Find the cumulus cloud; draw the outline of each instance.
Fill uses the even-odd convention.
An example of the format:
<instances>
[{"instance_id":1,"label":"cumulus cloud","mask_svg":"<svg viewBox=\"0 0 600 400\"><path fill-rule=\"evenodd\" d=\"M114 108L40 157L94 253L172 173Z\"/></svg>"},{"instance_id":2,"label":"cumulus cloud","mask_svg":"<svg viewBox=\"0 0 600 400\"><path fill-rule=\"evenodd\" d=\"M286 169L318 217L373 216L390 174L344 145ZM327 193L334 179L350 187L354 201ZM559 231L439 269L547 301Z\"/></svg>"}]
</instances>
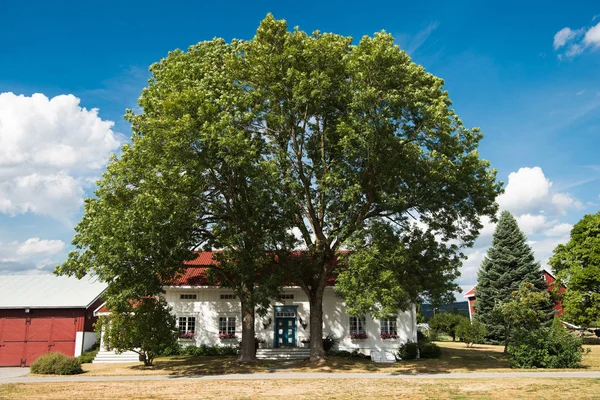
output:
<instances>
[{"instance_id":1,"label":"cumulus cloud","mask_svg":"<svg viewBox=\"0 0 600 400\"><path fill-rule=\"evenodd\" d=\"M97 109L87 109L80 106L80 100L72 95L61 95L50 99L41 93L30 96L16 95L12 93L0 93L0 213L14 215L31 212L64 220L78 211L83 201L84 189L92 176L97 176L109 157L120 145L119 137L112 129L114 122L100 119Z\"/></svg>"},{"instance_id":2,"label":"cumulus cloud","mask_svg":"<svg viewBox=\"0 0 600 400\"><path fill-rule=\"evenodd\" d=\"M571 58L576 56L582 53L588 49L595 49L600 47L600 22L591 27L585 27L574 30L568 27L563 28L554 35L553 47L556 52L557 50L559 59L564 57Z\"/></svg>"},{"instance_id":3,"label":"cumulus cloud","mask_svg":"<svg viewBox=\"0 0 600 400\"><path fill-rule=\"evenodd\" d=\"M0 274L23 273L28 273L32 272L39 273L49 273L58 262L52 256L58 257L60 252L65 248L65 243L60 240L48 240L35 237L30 238L23 242L15 241L0 243Z\"/></svg>"},{"instance_id":4,"label":"cumulus cloud","mask_svg":"<svg viewBox=\"0 0 600 400\"><path fill-rule=\"evenodd\" d=\"M552 215L565 215L569 209L578 209L582 208L581 202L567 193L556 192L552 191L552 183L544 174L540 167L535 167L531 168L525 167L509 174L508 183L503 194L499 196L497 200L501 208L509 211L516 215L522 215L527 213L538 214L542 212L550 213Z\"/></svg>"}]
</instances>

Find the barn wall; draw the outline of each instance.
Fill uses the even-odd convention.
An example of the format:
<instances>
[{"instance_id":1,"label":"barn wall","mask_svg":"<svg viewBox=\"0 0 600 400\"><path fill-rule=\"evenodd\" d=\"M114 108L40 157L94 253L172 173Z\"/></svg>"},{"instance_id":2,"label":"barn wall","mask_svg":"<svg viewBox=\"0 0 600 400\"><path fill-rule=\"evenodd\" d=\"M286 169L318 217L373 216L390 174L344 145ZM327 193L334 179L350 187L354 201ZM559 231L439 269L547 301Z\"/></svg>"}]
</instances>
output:
<instances>
[{"instance_id":1,"label":"barn wall","mask_svg":"<svg viewBox=\"0 0 600 400\"><path fill-rule=\"evenodd\" d=\"M236 316L236 335L241 339L241 311L239 301L235 300L221 300L219 295L232 292L227 290L214 288L195 289L167 288L165 296L167 301L173 309L173 313L178 317L194 316L196 320L196 340L181 340L182 344L195 344L222 345L228 343L219 339L218 334L219 330L218 323L220 316ZM366 354L373 350L397 349L400 344L409 340L416 341L416 312L414 307L406 312L400 312L397 317L397 327L398 339L388 339L384 340L380 338L380 321L372 319L369 315L365 316L368 339L360 340L353 340L349 338L349 316L346 312L343 300L335 296L333 289L329 287L325 289L323 304L324 326L323 335L331 333L340 340L339 349L350 351L357 349ZM273 303L275 305L297 306L297 321L296 336L297 344L301 346L301 340L309 338L310 333L308 324L310 308L308 298L300 288L287 288L282 292L294 295L294 299ZM256 318L256 336L265 339L268 347L273 347L275 316L272 308L266 316ZM181 300L180 295L184 293L197 295L197 300ZM300 319L306 324L306 329L302 326Z\"/></svg>"}]
</instances>

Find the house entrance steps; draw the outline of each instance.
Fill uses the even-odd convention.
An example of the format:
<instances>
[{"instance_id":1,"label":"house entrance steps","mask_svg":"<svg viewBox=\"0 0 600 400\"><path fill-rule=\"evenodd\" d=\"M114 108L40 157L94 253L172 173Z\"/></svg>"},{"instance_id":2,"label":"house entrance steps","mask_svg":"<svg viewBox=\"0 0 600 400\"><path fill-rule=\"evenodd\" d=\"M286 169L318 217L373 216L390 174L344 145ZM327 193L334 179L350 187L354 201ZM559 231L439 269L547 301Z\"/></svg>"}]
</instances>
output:
<instances>
[{"instance_id":1,"label":"house entrance steps","mask_svg":"<svg viewBox=\"0 0 600 400\"><path fill-rule=\"evenodd\" d=\"M100 350L97 354L92 363L130 363L139 362L139 355L132 351L126 351L120 354L117 354L113 351Z\"/></svg>"},{"instance_id":2,"label":"house entrance steps","mask_svg":"<svg viewBox=\"0 0 600 400\"><path fill-rule=\"evenodd\" d=\"M310 348L274 348L264 349L258 348L256 354L257 359L272 360L298 360L305 359L310 357Z\"/></svg>"}]
</instances>

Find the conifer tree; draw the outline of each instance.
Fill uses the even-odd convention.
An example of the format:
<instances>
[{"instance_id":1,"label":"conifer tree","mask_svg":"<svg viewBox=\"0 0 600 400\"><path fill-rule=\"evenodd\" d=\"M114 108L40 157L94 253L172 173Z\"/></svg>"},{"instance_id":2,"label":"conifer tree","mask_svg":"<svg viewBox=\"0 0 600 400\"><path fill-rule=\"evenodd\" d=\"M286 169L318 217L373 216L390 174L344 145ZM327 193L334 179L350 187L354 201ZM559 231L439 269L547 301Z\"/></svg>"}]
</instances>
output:
<instances>
[{"instance_id":1,"label":"conifer tree","mask_svg":"<svg viewBox=\"0 0 600 400\"><path fill-rule=\"evenodd\" d=\"M546 284L543 278L539 263L535 261L532 249L526 242L527 238L524 233L520 230L516 220L509 211L502 211L493 238L492 246L488 250L478 273L478 282L476 290L475 315L487 328L486 340L493 343L502 343L507 337L507 327L499 306L512 300L512 293L518 291L520 286L524 282L528 282L533 285L531 289L541 291L546 289ZM551 304L549 304L548 315L551 322Z\"/></svg>"}]
</instances>

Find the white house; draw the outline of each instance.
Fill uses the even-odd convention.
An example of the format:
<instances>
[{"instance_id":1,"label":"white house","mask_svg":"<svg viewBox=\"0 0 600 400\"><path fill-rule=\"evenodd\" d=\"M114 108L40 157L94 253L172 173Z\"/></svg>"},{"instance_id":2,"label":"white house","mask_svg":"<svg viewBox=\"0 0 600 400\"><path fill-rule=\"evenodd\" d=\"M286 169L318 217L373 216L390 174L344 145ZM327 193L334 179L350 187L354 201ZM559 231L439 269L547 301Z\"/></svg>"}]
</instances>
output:
<instances>
[{"instance_id":1,"label":"white house","mask_svg":"<svg viewBox=\"0 0 600 400\"><path fill-rule=\"evenodd\" d=\"M186 271L169 285L164 287L166 299L176 316L181 345L235 345L241 338L241 307L232 290L209 285L206 273L211 264L215 262L212 258L213 252L201 252L196 259L186 263L187 267ZM416 341L417 335L415 307L384 319L374 319L368 315L355 316L347 314L343 299L335 295L333 288L334 281L330 279L329 286L325 290L323 301L323 335L331 334L340 341L337 349L351 351L358 350L367 355L375 351L383 353L387 350L397 350L400 344L408 340ZM296 286L283 287L281 297L274 303L266 316L256 318L255 328L257 337L264 340L267 348L291 349L308 346L307 342L310 336L309 321L309 300L300 287Z\"/></svg>"}]
</instances>

